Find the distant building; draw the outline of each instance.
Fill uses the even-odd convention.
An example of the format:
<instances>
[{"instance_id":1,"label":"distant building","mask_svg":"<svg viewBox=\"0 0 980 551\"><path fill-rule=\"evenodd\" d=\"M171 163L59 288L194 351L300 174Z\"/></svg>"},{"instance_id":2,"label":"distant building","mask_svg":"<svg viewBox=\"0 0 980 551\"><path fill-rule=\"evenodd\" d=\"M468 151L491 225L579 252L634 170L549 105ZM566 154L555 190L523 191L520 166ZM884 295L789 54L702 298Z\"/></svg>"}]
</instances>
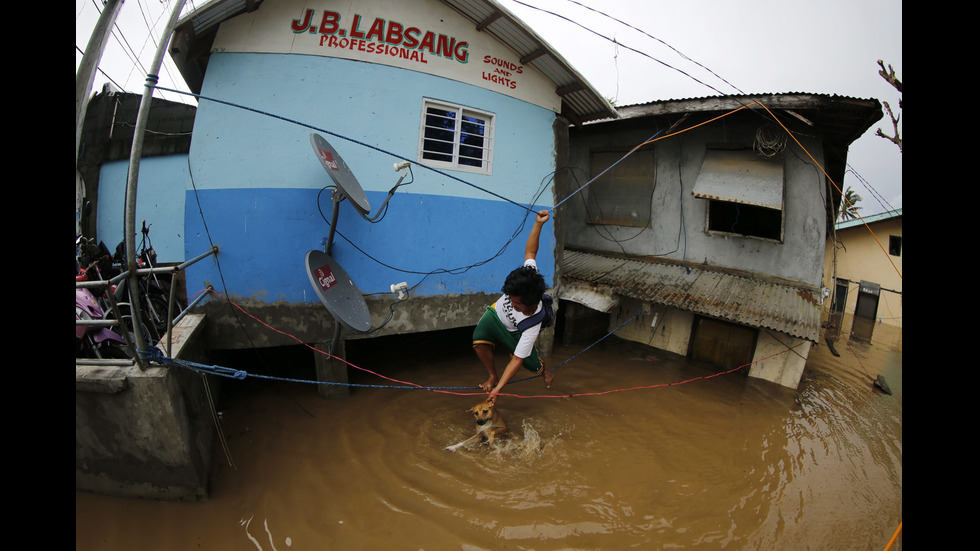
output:
<instances>
[{"instance_id":1,"label":"distant building","mask_svg":"<svg viewBox=\"0 0 980 551\"><path fill-rule=\"evenodd\" d=\"M870 341L873 334L873 324L886 324L902 328L902 267L903 251L902 208L861 218L838 222L827 239L824 269L824 284L827 288L828 300L825 305L828 319L843 334ZM862 292L862 282L866 284Z\"/></svg>"}]
</instances>

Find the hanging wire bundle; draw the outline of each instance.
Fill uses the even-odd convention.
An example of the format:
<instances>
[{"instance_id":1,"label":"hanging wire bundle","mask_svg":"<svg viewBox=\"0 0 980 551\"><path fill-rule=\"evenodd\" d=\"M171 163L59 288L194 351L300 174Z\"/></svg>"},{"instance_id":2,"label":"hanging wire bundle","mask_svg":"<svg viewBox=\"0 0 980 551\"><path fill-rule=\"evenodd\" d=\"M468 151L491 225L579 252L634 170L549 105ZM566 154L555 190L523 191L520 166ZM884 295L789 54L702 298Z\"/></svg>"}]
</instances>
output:
<instances>
[{"instance_id":1,"label":"hanging wire bundle","mask_svg":"<svg viewBox=\"0 0 980 551\"><path fill-rule=\"evenodd\" d=\"M758 128L753 146L754 151L758 154L767 158L771 158L783 152L786 146L787 140L786 134L780 131L780 129L770 124L766 124Z\"/></svg>"}]
</instances>

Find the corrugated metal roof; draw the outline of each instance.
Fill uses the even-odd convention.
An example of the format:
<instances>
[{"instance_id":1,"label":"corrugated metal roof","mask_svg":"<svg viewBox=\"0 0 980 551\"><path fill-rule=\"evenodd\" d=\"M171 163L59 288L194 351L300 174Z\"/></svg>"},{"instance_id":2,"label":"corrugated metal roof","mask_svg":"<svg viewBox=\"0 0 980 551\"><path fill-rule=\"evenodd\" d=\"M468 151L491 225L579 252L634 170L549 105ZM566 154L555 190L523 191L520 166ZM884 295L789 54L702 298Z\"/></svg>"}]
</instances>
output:
<instances>
[{"instance_id":1,"label":"corrugated metal roof","mask_svg":"<svg viewBox=\"0 0 980 551\"><path fill-rule=\"evenodd\" d=\"M665 263L617 258L565 249L562 267L562 280L577 284L588 284L602 291L612 290L616 294L730 321L746 326L770 329L814 342L819 339L820 307L812 292L804 289L742 276Z\"/></svg>"},{"instance_id":2,"label":"corrugated metal roof","mask_svg":"<svg viewBox=\"0 0 980 551\"><path fill-rule=\"evenodd\" d=\"M200 35L209 31L225 20L229 19L241 13L249 12L257 9L263 0L213 0L197 8L188 15L181 17L177 24L178 28L189 21L195 34Z\"/></svg>"},{"instance_id":3,"label":"corrugated metal roof","mask_svg":"<svg viewBox=\"0 0 980 551\"><path fill-rule=\"evenodd\" d=\"M513 14L493 0L441 0L476 24L476 28L495 37L517 54L522 64L532 66L556 85L556 93L564 100L562 114L575 123L582 123L594 120L620 117L614 107L552 47Z\"/></svg>"},{"instance_id":4,"label":"corrugated metal roof","mask_svg":"<svg viewBox=\"0 0 980 551\"><path fill-rule=\"evenodd\" d=\"M846 147L861 136L875 123L883 117L881 105L877 99L864 99L837 95L794 92L790 93L764 93L661 100L619 107L620 118L626 119L669 114L724 112L729 111L758 102L770 110L784 112L812 128L817 129L832 143ZM764 110L758 106L751 106L752 110Z\"/></svg>"}]
</instances>

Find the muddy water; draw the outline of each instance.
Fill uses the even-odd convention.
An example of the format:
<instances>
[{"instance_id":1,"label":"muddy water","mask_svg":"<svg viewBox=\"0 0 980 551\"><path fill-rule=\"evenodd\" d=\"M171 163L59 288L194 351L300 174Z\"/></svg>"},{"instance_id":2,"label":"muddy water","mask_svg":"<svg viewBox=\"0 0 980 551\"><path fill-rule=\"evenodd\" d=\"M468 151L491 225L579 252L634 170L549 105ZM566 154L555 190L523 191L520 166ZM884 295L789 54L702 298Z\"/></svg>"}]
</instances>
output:
<instances>
[{"instance_id":1,"label":"muddy water","mask_svg":"<svg viewBox=\"0 0 980 551\"><path fill-rule=\"evenodd\" d=\"M449 452L442 448L468 437L474 425L466 410L477 398L425 391L356 388L347 399L320 399L311 385L251 380L226 384L219 407L231 462L217 445L210 500L194 504L111 498L76 491L76 550L287 550L706 549L883 550L902 519L902 447L901 332L879 325L873 345L837 342L835 358L824 341L812 352L800 389L792 390L736 374L704 379L714 371L670 355L611 338L558 368L551 392L537 379L510 385L510 392L525 395L608 393L567 398L500 398L500 408L512 431L509 440L493 449L481 445ZM476 386L484 375L465 343L434 343L445 352L435 356L422 351L435 344L416 339L372 347L351 358L376 371L427 386ZM550 363L555 366L582 351L579 347L556 347ZM883 373L894 395L874 390L871 380ZM352 383L389 384L373 376L353 373Z\"/></svg>"}]
</instances>

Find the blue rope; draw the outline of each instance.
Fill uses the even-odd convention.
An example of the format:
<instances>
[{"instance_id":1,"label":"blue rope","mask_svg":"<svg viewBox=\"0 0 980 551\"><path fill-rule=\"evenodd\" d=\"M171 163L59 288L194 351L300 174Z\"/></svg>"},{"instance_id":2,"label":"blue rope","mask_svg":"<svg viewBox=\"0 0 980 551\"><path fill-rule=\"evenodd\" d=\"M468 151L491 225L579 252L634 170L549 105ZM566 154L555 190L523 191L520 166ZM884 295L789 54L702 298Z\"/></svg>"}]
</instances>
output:
<instances>
[{"instance_id":1,"label":"blue rope","mask_svg":"<svg viewBox=\"0 0 980 551\"><path fill-rule=\"evenodd\" d=\"M167 357L158 347L153 347L149 350L142 350L138 351L140 358L160 364L184 368L197 372L240 380L244 380L248 377L277 381L340 386L367 388L413 390L482 390L479 386L455 387L397 385L382 385L351 383L344 383L328 381L312 381L304 379L287 378L254 374L250 374L246 371L234 369L216 365L210 365ZM643 311L638 311L636 315L621 324L613 330L576 354L551 369L552 372L571 361L610 336L640 315ZM535 375L524 379L510 381L507 385L539 377Z\"/></svg>"},{"instance_id":2,"label":"blue rope","mask_svg":"<svg viewBox=\"0 0 980 551\"><path fill-rule=\"evenodd\" d=\"M516 202L510 199L457 177L437 169L419 164L412 160L374 146L340 134L295 120L271 113L194 93L149 84L145 84L145 86L161 90L182 94L249 111L281 120L324 133L368 148L414 164L430 170L448 178L455 180L522 208L532 213L536 212L533 208Z\"/></svg>"}]
</instances>

